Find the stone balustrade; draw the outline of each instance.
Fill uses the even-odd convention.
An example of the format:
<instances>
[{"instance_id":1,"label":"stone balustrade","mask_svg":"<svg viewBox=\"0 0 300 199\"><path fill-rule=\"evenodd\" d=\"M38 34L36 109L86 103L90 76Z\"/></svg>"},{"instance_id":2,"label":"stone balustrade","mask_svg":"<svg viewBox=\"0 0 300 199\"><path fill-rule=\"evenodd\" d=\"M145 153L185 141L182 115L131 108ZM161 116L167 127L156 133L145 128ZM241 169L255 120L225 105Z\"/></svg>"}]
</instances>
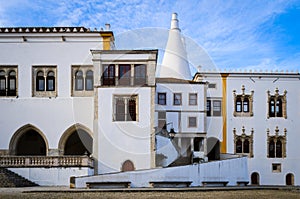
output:
<instances>
[{"instance_id":1,"label":"stone balustrade","mask_svg":"<svg viewBox=\"0 0 300 199\"><path fill-rule=\"evenodd\" d=\"M0 167L89 167L93 168L93 159L87 156L0 156Z\"/></svg>"}]
</instances>

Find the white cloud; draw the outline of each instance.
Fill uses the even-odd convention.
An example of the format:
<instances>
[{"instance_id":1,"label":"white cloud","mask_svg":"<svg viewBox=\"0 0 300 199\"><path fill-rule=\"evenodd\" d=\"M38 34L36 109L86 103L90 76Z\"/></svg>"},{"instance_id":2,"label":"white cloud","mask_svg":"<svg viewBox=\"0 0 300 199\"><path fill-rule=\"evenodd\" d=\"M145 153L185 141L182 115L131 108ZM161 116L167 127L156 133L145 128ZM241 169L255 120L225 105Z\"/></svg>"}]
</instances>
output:
<instances>
[{"instance_id":1,"label":"white cloud","mask_svg":"<svg viewBox=\"0 0 300 199\"><path fill-rule=\"evenodd\" d=\"M134 30L148 27L152 27L168 29L170 25L171 13L176 12L179 14L180 26L184 35L193 40L194 48L190 47L190 52L189 56L193 65L211 65L214 61L219 68L234 67L281 67L284 65L294 65L286 67L295 67L300 60L297 56L287 56L283 54L277 41L281 30L273 25L274 18L286 12L296 1L289 0L277 0L273 1L265 0L226 0L228 1L218 0L211 1L203 0L191 0L187 1L177 0L158 0L150 1L136 0L132 1L124 0L117 0L113 1L105 0L62 0L58 1L48 0L38 0L34 1L24 0L11 0L5 2L0 5L0 25L4 26L21 25L31 25L38 26L42 25L57 26L84 26L92 28L97 27L97 28L104 27L104 23L110 23L113 30L116 36L122 33L127 34L129 30ZM135 42L128 43L128 49L137 46L141 47L142 42L147 48L156 39L160 41L159 34L146 34L145 37L152 37L151 39L134 36ZM201 58L197 55L202 51L207 51L212 60ZM117 43L116 46L122 46Z\"/></svg>"}]
</instances>

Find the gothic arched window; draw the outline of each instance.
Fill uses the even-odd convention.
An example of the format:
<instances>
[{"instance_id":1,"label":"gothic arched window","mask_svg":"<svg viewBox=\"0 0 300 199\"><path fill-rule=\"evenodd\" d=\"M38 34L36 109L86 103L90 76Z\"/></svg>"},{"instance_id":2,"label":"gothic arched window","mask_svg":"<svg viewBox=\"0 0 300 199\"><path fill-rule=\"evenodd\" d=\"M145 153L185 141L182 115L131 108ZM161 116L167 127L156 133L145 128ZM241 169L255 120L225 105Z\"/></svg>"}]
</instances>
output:
<instances>
[{"instance_id":1,"label":"gothic arched window","mask_svg":"<svg viewBox=\"0 0 300 199\"><path fill-rule=\"evenodd\" d=\"M38 71L40 72L37 72L36 79L36 91L44 91L45 89L45 82L44 73L42 71Z\"/></svg>"},{"instance_id":2,"label":"gothic arched window","mask_svg":"<svg viewBox=\"0 0 300 199\"><path fill-rule=\"evenodd\" d=\"M85 90L93 90L94 84L94 80L93 71L89 70L86 72L85 83Z\"/></svg>"},{"instance_id":3,"label":"gothic arched window","mask_svg":"<svg viewBox=\"0 0 300 199\"><path fill-rule=\"evenodd\" d=\"M46 90L49 91L54 91L55 89L55 75L53 71L49 71L51 72L48 72L46 79Z\"/></svg>"},{"instance_id":4,"label":"gothic arched window","mask_svg":"<svg viewBox=\"0 0 300 199\"><path fill-rule=\"evenodd\" d=\"M83 86L84 88L83 83L84 85L83 76L83 72L80 70L78 70L75 74L75 89L76 91L80 91L83 90Z\"/></svg>"}]
</instances>

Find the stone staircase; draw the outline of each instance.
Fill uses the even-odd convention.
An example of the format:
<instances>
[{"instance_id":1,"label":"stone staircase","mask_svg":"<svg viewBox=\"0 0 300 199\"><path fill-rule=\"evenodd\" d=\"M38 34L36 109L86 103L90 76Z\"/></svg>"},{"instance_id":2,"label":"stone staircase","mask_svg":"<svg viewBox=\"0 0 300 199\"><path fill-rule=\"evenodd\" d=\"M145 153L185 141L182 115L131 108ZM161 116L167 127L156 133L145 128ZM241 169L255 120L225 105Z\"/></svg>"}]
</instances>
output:
<instances>
[{"instance_id":1,"label":"stone staircase","mask_svg":"<svg viewBox=\"0 0 300 199\"><path fill-rule=\"evenodd\" d=\"M23 177L5 168L0 168L0 187L26 187L35 186L39 186L39 185L26 179Z\"/></svg>"}]
</instances>

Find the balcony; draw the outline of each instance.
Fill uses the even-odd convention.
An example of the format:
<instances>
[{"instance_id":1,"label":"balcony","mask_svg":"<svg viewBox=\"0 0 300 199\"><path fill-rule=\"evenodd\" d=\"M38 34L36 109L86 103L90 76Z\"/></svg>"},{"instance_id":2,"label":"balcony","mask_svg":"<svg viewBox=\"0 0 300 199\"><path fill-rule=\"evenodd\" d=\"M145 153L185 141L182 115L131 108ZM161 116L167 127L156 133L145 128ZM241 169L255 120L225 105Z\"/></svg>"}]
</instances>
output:
<instances>
[{"instance_id":1,"label":"balcony","mask_svg":"<svg viewBox=\"0 0 300 199\"><path fill-rule=\"evenodd\" d=\"M101 85L104 86L142 86L147 85L147 77L124 77L120 78L117 76L115 77L102 77L101 80Z\"/></svg>"},{"instance_id":2,"label":"balcony","mask_svg":"<svg viewBox=\"0 0 300 199\"><path fill-rule=\"evenodd\" d=\"M94 162L93 163L93 158L91 158L87 156L1 156L0 159L0 167L10 168L15 167L15 168L20 167L48 167L46 168L55 167L88 167L93 168Z\"/></svg>"}]
</instances>

